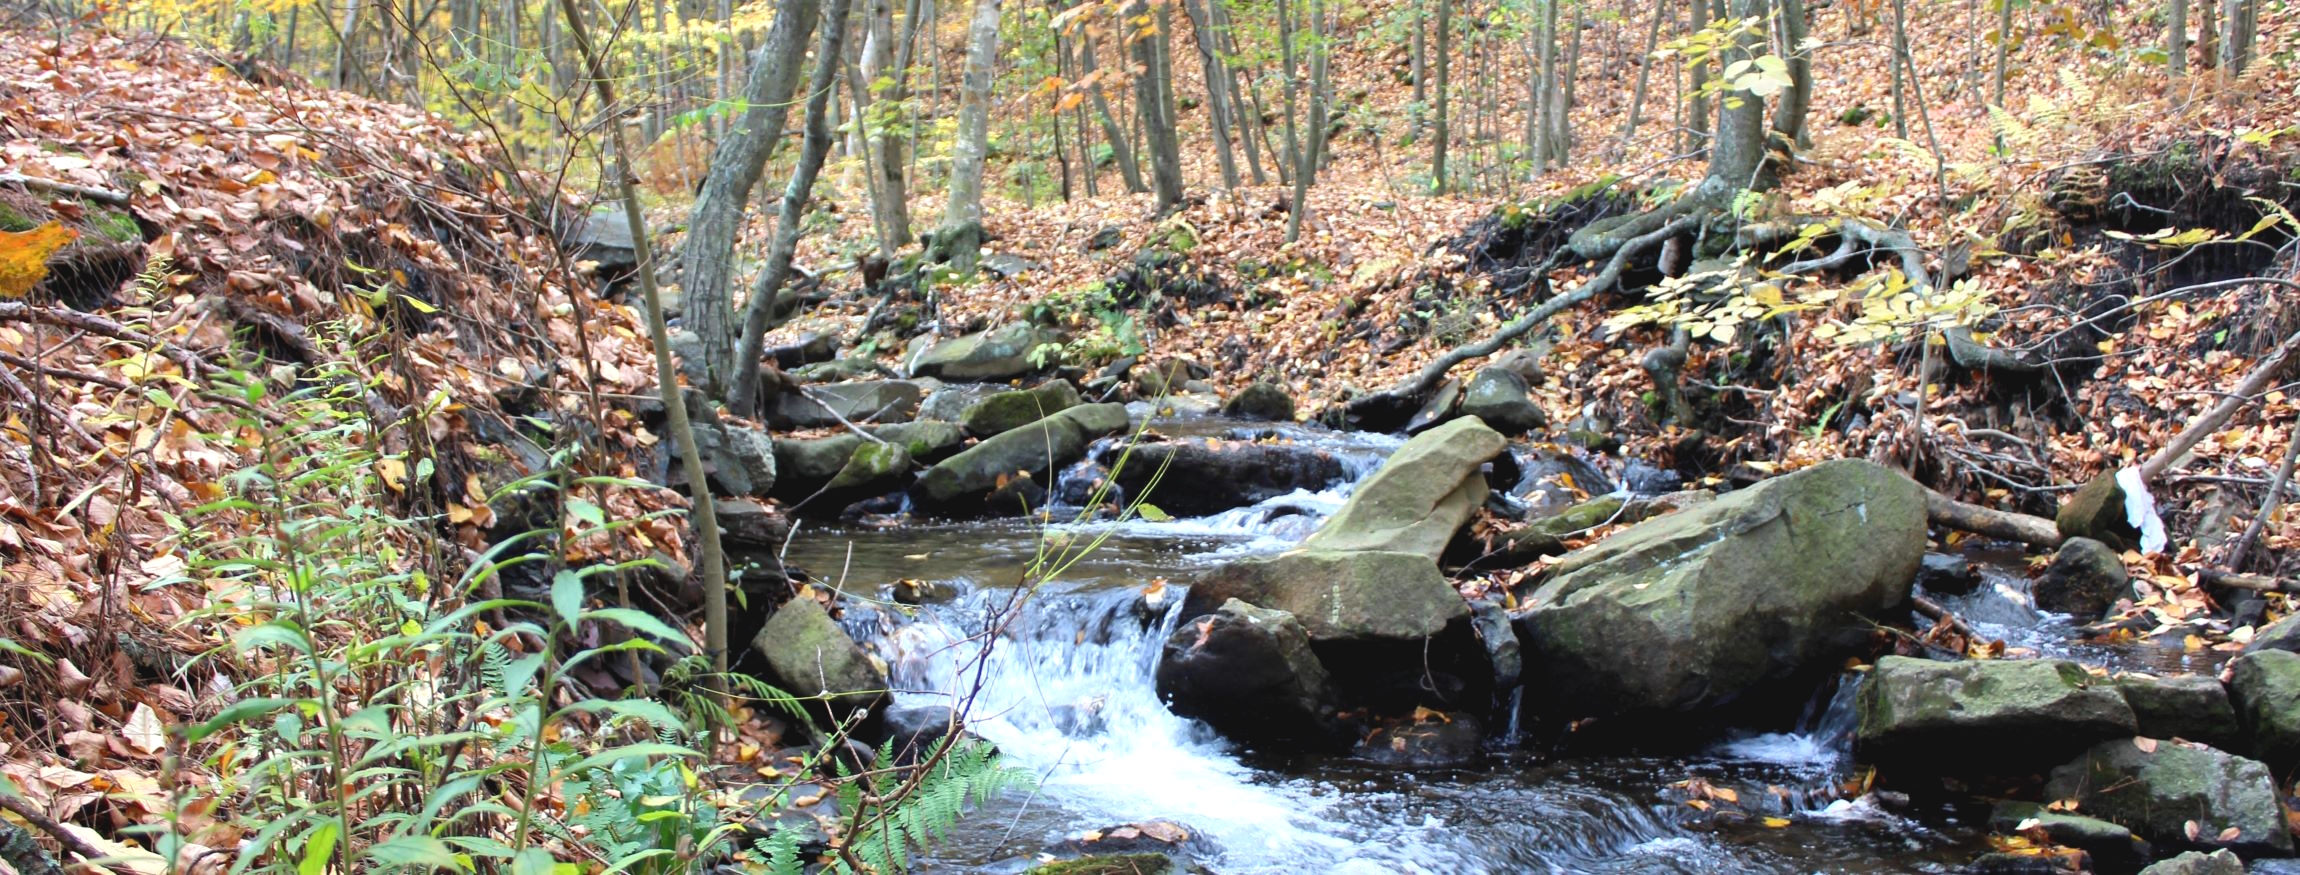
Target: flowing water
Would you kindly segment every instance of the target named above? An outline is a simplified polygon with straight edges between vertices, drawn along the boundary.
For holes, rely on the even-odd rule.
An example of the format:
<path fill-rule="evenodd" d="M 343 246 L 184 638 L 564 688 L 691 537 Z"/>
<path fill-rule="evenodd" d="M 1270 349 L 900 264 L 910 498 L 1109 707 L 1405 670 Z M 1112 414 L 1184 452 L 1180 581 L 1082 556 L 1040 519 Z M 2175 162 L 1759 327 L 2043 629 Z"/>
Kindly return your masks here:
<path fill-rule="evenodd" d="M 1363 872 L 1876 873 L 1953 871 L 1975 852 L 1977 832 L 1952 825 L 1926 827 L 1845 796 L 1855 680 L 1820 689 L 1793 732 L 1741 733 L 1694 754 L 1546 759 L 1498 748 L 1470 769 L 1402 771 L 1341 758 L 1276 758 L 1243 754 L 1202 724 L 1169 713 L 1157 699 L 1152 678 L 1162 643 L 1178 619 L 1181 579 L 1215 561 L 1285 549 L 1347 498 L 1348 484 L 1320 493 L 1300 492 L 1206 519 L 1037 526 L 1010 521 L 802 531 L 788 558 L 855 597 L 872 598 L 897 579 L 939 584 L 954 596 L 923 608 L 894 607 L 849 623 L 891 666 L 897 706 L 954 706 L 1014 764 L 1039 775 L 1039 790 L 1000 800 L 969 817 L 929 862 L 931 871 L 1016 873 L 1084 831 L 1165 818 L 1193 833 L 1185 851 L 1219 873 Z M 1353 478 L 1373 469 L 1396 440 L 1286 428 L 1278 434 L 1342 456 Z M 1101 546 L 1022 598 L 1016 586 L 1047 551 L 1107 536 Z M 1160 425 L 1168 433 L 1235 437 L 1269 429 L 1201 419 Z M 1713 789 L 1735 797 L 1747 817 L 1718 817 L 1688 803 Z"/>

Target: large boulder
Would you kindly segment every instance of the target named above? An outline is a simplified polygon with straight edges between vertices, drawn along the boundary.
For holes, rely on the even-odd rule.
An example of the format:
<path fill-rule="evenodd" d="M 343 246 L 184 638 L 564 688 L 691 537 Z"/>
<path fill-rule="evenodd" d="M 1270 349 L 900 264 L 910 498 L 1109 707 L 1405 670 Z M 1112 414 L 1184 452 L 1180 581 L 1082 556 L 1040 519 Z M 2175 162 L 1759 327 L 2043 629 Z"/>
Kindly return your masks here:
<path fill-rule="evenodd" d="M 1430 558 L 1410 552 L 1299 550 L 1288 553 L 1233 562 L 1204 575 L 1190 590 L 1184 615 L 1203 614 L 1233 598 L 1293 614 L 1314 642 L 1376 640 L 1414 642 L 1439 633 L 1450 623 L 1470 615 L 1466 603 Z"/>
<path fill-rule="evenodd" d="M 1249 385 L 1227 400 L 1220 409 L 1223 415 L 1241 419 L 1264 421 L 1292 422 L 1296 415 L 1296 402 L 1281 388 L 1268 382 L 1257 382 Z"/>
<path fill-rule="evenodd" d="M 1042 488 L 1052 483 L 1051 473 L 1083 459 L 1094 439 L 1126 430 L 1131 420 L 1122 404 L 1095 404 L 1079 406 L 990 438 L 927 469 L 913 487 L 913 495 L 932 510 L 961 510 L 1020 479 L 1036 483 Z"/>
<path fill-rule="evenodd" d="M 2244 646 L 2243 653 L 2249 654 L 2266 650 L 2276 650 L 2300 653 L 2300 613 L 2293 613 L 2258 629 L 2250 642 Z"/>
<path fill-rule="evenodd" d="M 1027 323 L 1014 323 L 988 331 L 940 341 L 925 347 L 911 357 L 907 370 L 911 377 L 934 377 L 949 381 L 1005 381 L 1037 371 L 1039 367 L 1030 361 L 1031 353 L 1043 344 L 1059 342 L 1059 333 Z"/>
<path fill-rule="evenodd" d="M 775 443 L 771 436 L 760 430 L 717 422 L 713 420 L 694 420 L 693 430 L 698 452 L 704 464 L 708 489 L 715 495 L 743 497 L 765 495 L 775 488 L 778 472 Z M 674 464 L 669 467 L 669 485 L 683 487 L 686 483 L 683 465 Z"/>
<path fill-rule="evenodd" d="M 2242 730 L 2227 690 L 2217 678 L 2207 675 L 2156 677 L 2141 675 L 2120 675 L 2112 681 L 2135 713 L 2138 735 L 2154 738 L 2177 738 L 2231 748 L 2242 739 Z"/>
<path fill-rule="evenodd" d="M 2070 537 L 2064 541 L 2050 564 L 2031 587 L 2035 603 L 2039 610 L 2068 614 L 2083 622 L 2096 621 L 2119 600 L 2131 596 L 2129 574 L 2117 552 L 2102 542 L 2084 537 Z"/>
<path fill-rule="evenodd" d="M 1547 426 L 1547 418 L 1543 410 L 1531 400 L 1526 379 L 1515 372 L 1496 366 L 1490 366 L 1476 371 L 1462 398 L 1459 409 L 1463 415 L 1477 417 L 1496 430 L 1506 435 L 1520 435 Z"/>
<path fill-rule="evenodd" d="M 924 388 L 915 381 L 880 380 L 810 386 L 803 392 L 788 392 L 778 397 L 768 416 L 769 424 L 778 429 L 797 429 L 842 426 L 841 418 L 855 424 L 908 422 L 916 413 L 925 395 Z"/>
<path fill-rule="evenodd" d="M 1157 690 L 1176 713 L 1201 719 L 1229 737 L 1245 740 L 1331 740 L 1333 732 L 1328 675 L 1311 649 L 1309 637 L 1294 615 L 1229 598 L 1216 612 L 1178 625 L 1166 642 L 1156 674 Z"/>
<path fill-rule="evenodd" d="M 782 690 L 799 697 L 824 695 L 832 713 L 841 715 L 875 706 L 887 696 L 888 684 L 884 670 L 831 618 L 821 604 L 809 598 L 794 598 L 775 611 L 751 642 L 752 648 L 763 658 Z"/>
<path fill-rule="evenodd" d="M 2300 766 L 2300 654 L 2279 650 L 2264 650 L 2242 656 L 2233 662 L 2228 688 L 2238 719 L 2250 741 L 2250 752 L 2281 772 L 2288 772 Z"/>
<path fill-rule="evenodd" d="M 1944 772 L 2036 771 L 2104 739 L 2132 737 L 2138 725 L 2133 710 L 2115 686 L 2086 672 L 2082 666 L 2065 660 L 2002 660 L 1942 662 L 1887 655 L 1878 662 L 1859 694 L 1860 723 L 1856 735 L 1856 752 L 1866 761 Z"/>
<path fill-rule="evenodd" d="M 1525 647 L 1529 702 L 1573 712 L 1554 716 L 1603 716 L 1643 710 L 1682 710 L 1725 704 L 1771 681 L 1821 664 L 1867 638 L 1868 617 L 1884 616 L 1905 602 L 1926 541 L 1922 489 L 1899 473 L 1867 461 L 1841 460 L 1817 465 L 1645 522 L 1564 557 L 1518 618 L 1519 638 Z"/>
<path fill-rule="evenodd" d="M 1414 437 L 1393 453 L 1377 472 L 1363 481 L 1341 509 L 1302 545 L 1304 549 L 1334 551 L 1365 550 L 1416 553 L 1436 559 L 1454 535 L 1484 501 L 1489 487 L 1479 469 L 1505 449 L 1505 439 L 1475 417 L 1463 417 Z"/>
<path fill-rule="evenodd" d="M 988 437 L 1018 428 L 1079 404 L 1080 398 L 1075 388 L 1067 380 L 1055 379 L 1033 389 L 995 393 L 977 401 L 962 412 L 959 420 L 968 433 L 977 437 Z"/>
<path fill-rule="evenodd" d="M 2077 801 L 2077 809 L 2088 816 L 2120 824 L 2161 848 L 2227 849 L 2241 855 L 2290 855 L 2294 847 L 2278 791 L 2267 765 L 2198 744 L 2135 738 L 2102 741 L 2072 762 L 2053 771 L 2044 791 L 2048 799 Z"/>
<path fill-rule="evenodd" d="M 1112 473 L 1128 498 L 1142 497 L 1172 515 L 1198 516 L 1251 505 L 1299 490 L 1320 491 L 1341 482 L 1347 474 L 1343 463 L 1331 454 L 1308 445 L 1186 439 L 1133 445 Z M 1105 454 L 1104 461 L 1115 464 L 1118 460 L 1114 454 Z"/>
<path fill-rule="evenodd" d="M 846 470 L 858 450 L 871 442 L 851 432 L 844 431 L 827 437 L 807 439 L 786 438 L 775 441 L 775 455 L 779 475 L 774 496 L 792 501 L 803 499 L 821 489 Z M 958 425 L 945 422 L 914 422 L 868 428 L 869 432 L 881 440 L 900 446 L 913 462 L 923 464 L 941 461 L 956 453 L 966 438 Z"/>

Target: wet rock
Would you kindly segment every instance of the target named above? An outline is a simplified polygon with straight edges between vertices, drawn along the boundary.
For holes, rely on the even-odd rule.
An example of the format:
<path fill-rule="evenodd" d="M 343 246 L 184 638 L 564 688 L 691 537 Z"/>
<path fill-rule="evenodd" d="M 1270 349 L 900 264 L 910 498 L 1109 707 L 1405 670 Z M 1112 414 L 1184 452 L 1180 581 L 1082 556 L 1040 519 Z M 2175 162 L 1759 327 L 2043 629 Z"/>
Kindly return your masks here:
<path fill-rule="evenodd" d="M 1547 426 L 1547 416 L 1531 398 L 1526 380 L 1516 372 L 1493 366 L 1476 371 L 1463 396 L 1459 409 L 1463 415 L 1479 417 L 1490 427 L 1505 435 L 1520 435 Z"/>
<path fill-rule="evenodd" d="M 1237 561 L 1207 573 L 1190 589 L 1184 615 L 1206 614 L 1232 598 L 1293 614 L 1313 641 L 1363 641 L 1417 642 L 1443 631 L 1449 622 L 1468 617 L 1468 606 L 1428 556 L 1402 552 L 1303 550 Z"/>
<path fill-rule="evenodd" d="M 1378 728 L 1357 744 L 1352 756 L 1381 765 L 1404 768 L 1455 768 L 1473 764 L 1480 756 L 1484 734 L 1480 722 L 1468 714 L 1425 712 L 1416 718 Z"/>
<path fill-rule="evenodd" d="M 2278 649 L 2245 654 L 2232 663 L 2228 689 L 2235 712 L 2251 743 L 2250 752 L 2283 773 L 2300 766 L 2300 655 Z"/>
<path fill-rule="evenodd" d="M 2196 741 L 2227 748 L 2241 740 L 2242 731 L 2228 691 L 2217 678 L 2207 675 L 2161 677 L 2127 674 L 2118 676 L 2112 681 L 2135 713 L 2138 735 L 2152 738 Z"/>
<path fill-rule="evenodd" d="M 2034 773 L 2045 763 L 2060 761 L 2103 739 L 2127 739 L 2137 730 L 2137 717 L 2115 686 L 2090 675 L 2078 664 L 2063 660 L 1933 661 L 1888 655 L 1879 661 L 1859 695 L 1860 723 L 1856 736 L 1856 751 L 1864 760 L 1892 767 L 1904 765 L 1929 772 L 1956 771 L 1990 773 L 2005 770 Z"/>
<path fill-rule="evenodd" d="M 1068 381 L 1055 379 L 1029 390 L 1003 392 L 987 396 L 969 406 L 961 415 L 959 421 L 969 434 L 979 437 L 988 437 L 1018 428 L 1079 404 L 1080 398 L 1075 388 Z"/>
<path fill-rule="evenodd" d="M 1557 513 L 1563 509 L 1615 491 L 1614 486 L 1604 474 L 1587 461 L 1572 453 L 1545 448 L 1537 448 L 1515 457 L 1520 472 L 1510 490 L 1511 497 L 1525 504 L 1525 517 L 1538 518 Z"/>
<path fill-rule="evenodd" d="M 2131 597 L 2129 575 L 2117 553 L 2105 544 L 2085 537 L 2072 537 L 2065 540 L 2050 564 L 2031 588 L 2037 609 L 2071 615 L 2082 623 L 2100 619 L 2119 599 Z"/>
<path fill-rule="evenodd" d="M 1618 496 L 1609 495 L 1580 503 L 1555 514 L 1538 519 L 1501 535 L 1496 543 L 1480 545 L 1473 550 L 1457 551 L 1462 564 L 1483 568 L 1507 568 L 1525 565 L 1545 556 L 1563 555 L 1568 551 L 1566 540 L 1625 516 L 1625 502 Z"/>
<path fill-rule="evenodd" d="M 764 357 L 774 362 L 777 367 L 787 370 L 795 370 L 807 366 L 833 362 L 837 357 L 842 344 L 840 337 L 828 332 L 811 332 L 804 335 L 796 342 L 767 348 L 763 351 Z M 858 358 L 853 360 L 868 364 L 868 360 Z"/>
<path fill-rule="evenodd" d="M 955 383 L 944 385 L 930 393 L 923 401 L 915 419 L 926 421 L 960 422 L 966 410 L 986 398 L 1013 390 L 1010 385 L 991 383 Z"/>
<path fill-rule="evenodd" d="M 1030 361 L 1030 356 L 1041 344 L 1061 342 L 1059 333 L 1027 323 L 1013 323 L 989 331 L 940 341 L 925 347 L 910 358 L 907 369 L 911 377 L 933 377 L 950 381 L 1004 381 L 1038 371 L 1039 367 Z"/>
<path fill-rule="evenodd" d="M 1683 489 L 1684 480 L 1676 472 L 1659 468 L 1640 460 L 1632 460 L 1626 466 L 1622 475 L 1622 487 L 1636 495 L 1662 495 Z"/>
<path fill-rule="evenodd" d="M 838 472 L 815 494 L 804 500 L 809 504 L 819 503 L 825 509 L 843 508 L 855 502 L 885 494 L 902 487 L 912 468 L 913 459 L 904 445 L 892 442 L 876 443 L 867 441 L 858 445 Z"/>
<path fill-rule="evenodd" d="M 2032 830 L 2042 830 L 2047 839 L 2054 844 L 2077 848 L 2104 860 L 2135 861 L 2147 858 L 2150 846 L 2134 836 L 2131 830 L 2119 824 L 2080 815 L 2048 810 L 2045 806 L 2031 802 L 2008 801 L 1996 805 L 1989 818 L 1989 829 L 2001 834 L 2010 835 L 2027 833 Z"/>
<path fill-rule="evenodd" d="M 1990 852 L 1977 857 L 1959 871 L 1964 875 L 2067 875 L 2070 871 L 2057 860 L 2032 854 L 2005 852 Z"/>
<path fill-rule="evenodd" d="M 2237 855 L 2226 850 L 2217 850 L 2208 855 L 2195 851 L 2189 851 L 2172 858 L 2155 863 L 2141 870 L 2139 875 L 2245 875 L 2246 868 L 2243 862 Z"/>
<path fill-rule="evenodd" d="M 1082 459 L 1094 439 L 1126 430 L 1131 421 L 1123 405 L 1099 404 L 1074 407 L 1019 428 L 994 436 L 929 468 L 913 486 L 913 495 L 930 508 L 951 511 L 971 510 L 967 505 L 1005 487 L 1022 488 L 1011 481 L 1035 482 L 1041 495 L 1053 472 Z M 1020 510 L 999 502 L 999 510 Z"/>
<path fill-rule="evenodd" d="M 913 579 L 902 579 L 888 586 L 888 596 L 895 602 L 908 605 L 942 604 L 954 600 L 959 594 L 957 588 L 948 582 Z"/>
<path fill-rule="evenodd" d="M 2053 771 L 2044 791 L 2048 799 L 2076 801 L 2084 814 L 2123 825 L 2158 847 L 2209 850 L 2223 848 L 2245 855 L 2290 856 L 2294 847 L 2276 786 L 2267 765 L 2201 745 L 2139 739 L 2114 739 L 2097 744 L 2074 761 Z"/>
<path fill-rule="evenodd" d="M 799 429 L 841 426 L 840 417 L 854 424 L 907 422 L 914 417 L 925 394 L 920 384 L 911 381 L 881 380 L 874 381 L 827 384 L 809 387 L 805 393 L 789 392 L 778 397 L 775 406 L 768 414 L 768 422 L 777 429 Z"/>
<path fill-rule="evenodd" d="M 1045 863 L 1030 868 L 1024 875 L 1178 875 L 1183 871 L 1172 858 L 1160 853 L 1129 853 L 1125 854 L 1103 854 Z"/>
<path fill-rule="evenodd" d="M 1139 363 L 1127 372 L 1136 398 L 1150 399 L 1179 394 L 1189 391 L 1186 384 L 1210 376 L 1210 371 L 1196 362 L 1180 357 L 1164 359 L 1153 363 Z"/>
<path fill-rule="evenodd" d="M 1605 716 L 1643 710 L 1680 710 L 1725 704 L 1763 684 L 1825 661 L 1868 637 L 1863 616 L 1882 616 L 1905 603 L 1926 539 L 1922 489 L 1895 471 L 1861 460 L 1838 460 L 1804 469 L 1638 525 L 1565 557 L 1518 617 L 1519 638 L 1527 653 L 1528 700 L 1569 707 L 1571 716 Z"/>
<path fill-rule="evenodd" d="M 1479 468 L 1504 450 L 1504 439 L 1475 417 L 1465 417 L 1415 437 L 1396 450 L 1378 471 L 1363 481 L 1340 510 L 1302 545 L 1303 549 L 1329 551 L 1366 550 L 1417 553 L 1435 560 L 1484 500 L 1489 489 Z"/>
<path fill-rule="evenodd" d="M 1462 383 L 1457 379 L 1449 378 L 1436 389 L 1428 400 L 1408 420 L 1403 430 L 1410 435 L 1418 435 L 1454 418 L 1462 393 Z"/>
<path fill-rule="evenodd" d="M 1142 496 L 1171 515 L 1198 516 L 1251 505 L 1299 490 L 1320 491 L 1341 482 L 1347 474 L 1342 463 L 1330 453 L 1305 445 L 1195 439 L 1142 443 L 1133 447 L 1113 475 L 1128 496 Z M 1103 457 L 1115 464 L 1119 455 L 1113 451 Z"/>
<path fill-rule="evenodd" d="M 1923 556 L 1918 574 L 1917 585 L 1928 593 L 1944 595 L 1966 595 L 1979 588 L 1983 581 L 1983 576 L 1978 566 L 1961 556 L 1928 552 Z"/>
<path fill-rule="evenodd" d="M 1310 648 L 1310 638 L 1294 615 L 1283 610 L 1265 609 L 1230 597 L 1212 614 L 1179 624 L 1167 640 L 1155 675 L 1158 692 L 1176 713 L 1201 719 L 1229 737 L 1245 740 L 1326 740 L 1332 735 L 1329 676 Z"/>
<path fill-rule="evenodd" d="M 1256 382 L 1247 386 L 1225 402 L 1221 410 L 1224 415 L 1240 419 L 1261 421 L 1290 422 L 1296 418 L 1296 406 L 1294 401 L 1281 387 L 1265 382 Z"/>
<path fill-rule="evenodd" d="M 789 523 L 778 513 L 757 502 L 737 499 L 718 502 L 714 508 L 723 544 L 730 550 L 779 550 L 789 535 Z"/>
<path fill-rule="evenodd" d="M 797 501 L 813 494 L 841 473 L 859 448 L 870 442 L 849 431 L 827 437 L 810 439 L 783 439 L 776 441 L 775 450 L 779 476 L 776 497 Z M 915 463 L 930 464 L 955 454 L 966 438 L 958 425 L 942 422 L 915 422 L 869 428 L 869 432 L 882 440 L 900 445 Z"/>
<path fill-rule="evenodd" d="M 888 686 L 885 674 L 816 600 L 797 597 L 777 609 L 750 644 L 763 658 L 782 689 L 800 697 L 827 694 L 831 710 L 838 716 L 876 706 L 886 695 Z"/>
<path fill-rule="evenodd" d="M 1494 675 L 1494 687 L 1499 690 L 1513 689 L 1518 685 L 1523 671 L 1522 651 L 1509 616 L 1499 600 L 1488 597 L 1471 601 L 1472 628 L 1485 650 Z"/>
<path fill-rule="evenodd" d="M 898 763 L 914 762 L 936 743 L 948 737 L 955 730 L 963 731 L 961 722 L 950 707 L 941 705 L 897 705 L 886 708 L 883 717 L 884 727 L 895 751 L 895 758 Z"/>
<path fill-rule="evenodd" d="M 1093 697 L 1073 702 L 1047 706 L 1048 719 L 1058 731 L 1069 738 L 1087 738 L 1107 732 L 1108 726 L 1105 714 L 1106 699 L 1102 697 Z"/>
<path fill-rule="evenodd" d="M 2080 488 L 2060 509 L 2056 516 L 2056 527 L 2063 536 L 2069 538 L 2087 538 L 2103 543 L 2113 551 L 2119 552 L 2137 548 L 2141 534 L 2130 522 L 2127 514 L 2125 492 L 2115 480 L 2113 473 L 2100 475 Z"/>
<path fill-rule="evenodd" d="M 2251 642 L 2245 645 L 2242 653 L 2249 654 L 2267 650 L 2275 650 L 2300 653 L 2300 613 L 2293 613 L 2258 629 Z"/>

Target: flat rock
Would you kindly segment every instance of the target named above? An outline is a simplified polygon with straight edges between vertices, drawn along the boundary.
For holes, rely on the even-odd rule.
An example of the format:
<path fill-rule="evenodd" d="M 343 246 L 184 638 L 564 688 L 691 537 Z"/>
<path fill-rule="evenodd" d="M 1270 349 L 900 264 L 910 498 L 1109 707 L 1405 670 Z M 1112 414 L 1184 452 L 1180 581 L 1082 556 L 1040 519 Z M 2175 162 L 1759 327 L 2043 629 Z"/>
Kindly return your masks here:
<path fill-rule="evenodd" d="M 2113 684 L 2088 674 L 2078 663 L 2062 660 L 2004 660 L 1944 662 L 1889 656 L 1879 660 L 1860 692 L 1856 751 L 1865 761 L 1932 771 L 2042 771 L 2043 764 L 2062 760 L 2103 739 L 2132 737 L 2138 726 L 2133 710 Z"/>
<path fill-rule="evenodd" d="M 1302 545 L 1304 549 L 1324 551 L 1366 550 L 1417 553 L 1434 560 L 1485 499 L 1488 488 L 1480 468 L 1504 450 L 1505 439 L 1474 417 L 1463 417 L 1408 440 L 1375 473 L 1361 482 L 1342 508 Z"/>

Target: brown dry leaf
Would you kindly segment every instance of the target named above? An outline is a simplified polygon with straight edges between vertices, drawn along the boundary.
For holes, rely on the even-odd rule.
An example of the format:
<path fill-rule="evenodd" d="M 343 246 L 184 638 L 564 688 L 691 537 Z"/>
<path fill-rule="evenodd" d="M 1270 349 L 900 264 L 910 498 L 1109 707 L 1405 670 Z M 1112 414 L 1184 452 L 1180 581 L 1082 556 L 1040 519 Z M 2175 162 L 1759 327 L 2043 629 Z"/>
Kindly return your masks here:
<path fill-rule="evenodd" d="M 2132 741 L 2133 745 L 2139 750 L 2144 753 L 2153 753 L 2156 751 L 2158 744 L 2157 740 L 2151 738 L 2135 736 Z"/>

